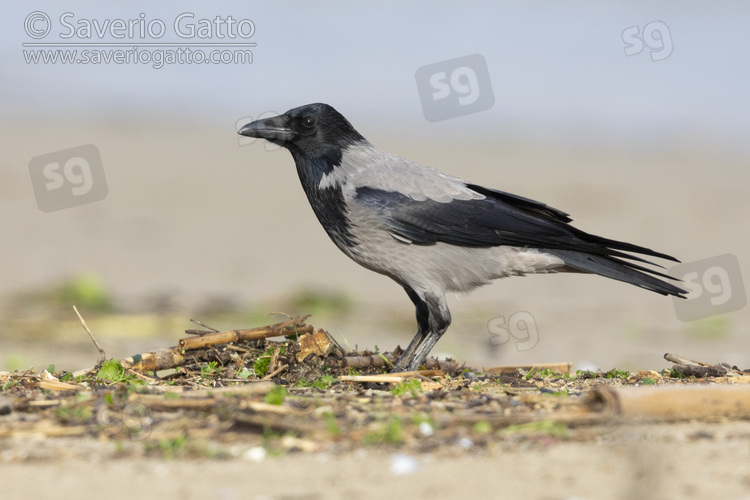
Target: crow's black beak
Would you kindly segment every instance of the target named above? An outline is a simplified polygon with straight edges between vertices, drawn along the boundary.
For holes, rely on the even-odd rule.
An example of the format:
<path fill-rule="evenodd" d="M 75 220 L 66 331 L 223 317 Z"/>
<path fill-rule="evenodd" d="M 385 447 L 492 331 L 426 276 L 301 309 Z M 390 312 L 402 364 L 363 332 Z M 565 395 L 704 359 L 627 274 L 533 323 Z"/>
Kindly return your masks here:
<path fill-rule="evenodd" d="M 248 137 L 261 138 L 277 144 L 281 145 L 293 139 L 295 135 L 294 131 L 287 127 L 288 117 L 281 115 L 272 118 L 262 119 L 254 121 L 245 125 L 238 130 L 238 134 Z"/>

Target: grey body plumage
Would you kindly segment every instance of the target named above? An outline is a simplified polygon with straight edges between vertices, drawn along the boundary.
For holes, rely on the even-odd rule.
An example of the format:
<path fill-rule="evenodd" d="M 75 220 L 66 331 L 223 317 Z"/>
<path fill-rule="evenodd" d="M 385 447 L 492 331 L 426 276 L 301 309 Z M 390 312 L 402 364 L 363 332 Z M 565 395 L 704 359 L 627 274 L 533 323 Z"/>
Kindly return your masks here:
<path fill-rule="evenodd" d="M 449 325 L 451 319 L 445 296 L 446 292 L 467 292 L 498 278 L 535 273 L 578 272 L 593 273 L 622 281 L 666 295 L 684 296 L 685 291 L 659 278 L 668 276 L 641 265 L 651 263 L 633 253 L 677 261 L 673 257 L 631 244 L 590 235 L 573 227 L 566 213 L 530 199 L 468 183 L 434 169 L 375 148 L 338 112 L 326 104 L 312 104 L 293 109 L 279 116 L 250 123 L 238 132 L 243 135 L 263 138 L 287 148 L 293 156 L 303 188 L 317 217 L 332 240 L 345 254 L 364 267 L 390 277 L 404 288 L 416 308 L 418 331 L 393 371 L 417 370 Z"/>

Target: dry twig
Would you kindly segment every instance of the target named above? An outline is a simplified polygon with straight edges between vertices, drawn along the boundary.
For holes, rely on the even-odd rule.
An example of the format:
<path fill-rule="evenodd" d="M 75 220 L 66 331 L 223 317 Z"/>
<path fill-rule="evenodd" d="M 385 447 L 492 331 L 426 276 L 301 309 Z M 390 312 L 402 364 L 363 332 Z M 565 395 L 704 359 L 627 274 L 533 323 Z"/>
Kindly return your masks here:
<path fill-rule="evenodd" d="M 270 372 L 261 380 L 269 380 L 276 376 L 288 368 L 289 364 L 284 364 L 272 372 Z"/>
<path fill-rule="evenodd" d="M 190 318 L 190 321 L 211 331 L 215 332 L 219 332 L 219 330 L 204 324 L 204 323 L 201 322 L 192 318 Z"/>
<path fill-rule="evenodd" d="M 83 327 L 88 334 L 94 344 L 99 352 L 99 358 L 97 364 L 98 367 L 105 362 L 106 358 L 106 353 L 98 342 L 93 335 L 86 323 L 77 309 L 75 305 L 72 306 L 79 319 Z"/>

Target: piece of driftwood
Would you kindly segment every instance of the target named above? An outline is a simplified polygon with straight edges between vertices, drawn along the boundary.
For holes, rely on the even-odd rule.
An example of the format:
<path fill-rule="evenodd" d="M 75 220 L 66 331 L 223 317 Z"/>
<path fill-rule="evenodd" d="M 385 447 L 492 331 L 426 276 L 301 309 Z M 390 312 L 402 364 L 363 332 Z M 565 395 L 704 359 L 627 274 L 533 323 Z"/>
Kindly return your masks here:
<path fill-rule="evenodd" d="M 305 315 L 285 321 L 281 323 L 256 328 L 240 330 L 233 330 L 221 332 L 215 332 L 196 337 L 188 337 L 179 340 L 178 346 L 186 351 L 204 348 L 219 344 L 249 340 L 261 340 L 266 338 L 296 334 L 309 333 L 313 331 L 313 327 L 309 325 L 304 325 L 304 322 L 310 315 Z"/>
<path fill-rule="evenodd" d="M 706 385 L 694 386 L 682 385 L 680 386 L 652 387 L 637 387 L 613 388 L 605 386 L 598 387 L 587 394 L 583 402 L 591 411 L 626 417 L 681 419 L 685 419 L 726 416 L 746 417 L 750 416 L 750 387 L 743 385 Z"/>
<path fill-rule="evenodd" d="M 688 364 L 700 366 L 709 366 L 709 364 L 695 360 L 676 354 L 668 353 L 664 353 L 664 359 L 671 362 L 675 364 Z"/>
<path fill-rule="evenodd" d="M 142 372 L 151 371 L 157 371 L 174 368 L 185 363 L 185 357 L 179 347 L 174 347 L 161 349 L 136 355 L 126 358 L 120 360 L 124 367 Z"/>
<path fill-rule="evenodd" d="M 727 363 L 711 364 L 690 359 L 680 355 L 669 353 L 664 354 L 664 359 L 673 363 L 673 370 L 685 376 L 694 376 L 699 378 L 710 377 L 736 377 L 746 375 L 750 375 L 750 371 L 744 371 Z"/>
<path fill-rule="evenodd" d="M 684 376 L 693 376 L 701 378 L 706 377 L 722 377 L 727 375 L 727 369 L 721 366 L 702 366 L 686 364 L 674 364 L 672 369 Z"/>

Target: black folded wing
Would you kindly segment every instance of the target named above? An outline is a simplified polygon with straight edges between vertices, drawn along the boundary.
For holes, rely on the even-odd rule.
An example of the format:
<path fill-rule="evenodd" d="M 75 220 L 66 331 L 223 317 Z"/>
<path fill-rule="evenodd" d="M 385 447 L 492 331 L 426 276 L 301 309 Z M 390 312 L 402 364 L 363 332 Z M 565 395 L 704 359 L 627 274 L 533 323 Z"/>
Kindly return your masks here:
<path fill-rule="evenodd" d="M 571 267 L 586 272 L 591 272 L 638 285 L 661 293 L 678 295 L 685 291 L 637 271 L 670 278 L 664 274 L 621 259 L 646 263 L 661 267 L 629 252 L 666 259 L 678 262 L 674 257 L 632 244 L 600 237 L 586 233 L 570 225 L 571 220 L 566 213 L 539 202 L 512 194 L 468 184 L 468 188 L 485 197 L 481 199 L 456 199 L 446 202 L 430 200 L 417 201 L 401 193 L 364 187 L 358 188 L 355 201 L 375 210 L 381 215 L 384 225 L 397 239 L 419 245 L 432 245 L 439 242 L 468 247 L 488 247 L 500 245 L 540 249 L 559 256 Z"/>

